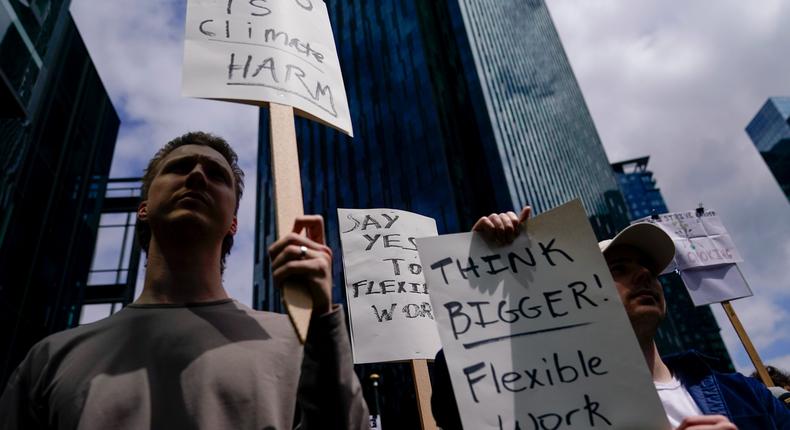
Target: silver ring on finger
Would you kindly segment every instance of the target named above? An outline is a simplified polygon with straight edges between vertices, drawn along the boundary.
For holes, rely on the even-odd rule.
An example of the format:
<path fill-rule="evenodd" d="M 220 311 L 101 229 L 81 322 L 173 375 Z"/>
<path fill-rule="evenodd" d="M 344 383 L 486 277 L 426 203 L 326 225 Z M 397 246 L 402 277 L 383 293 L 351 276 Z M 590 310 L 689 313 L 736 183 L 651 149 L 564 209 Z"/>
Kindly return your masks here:
<path fill-rule="evenodd" d="M 300 249 L 300 259 L 304 259 L 307 257 L 307 253 L 308 249 L 306 246 L 302 245 L 299 249 Z"/>

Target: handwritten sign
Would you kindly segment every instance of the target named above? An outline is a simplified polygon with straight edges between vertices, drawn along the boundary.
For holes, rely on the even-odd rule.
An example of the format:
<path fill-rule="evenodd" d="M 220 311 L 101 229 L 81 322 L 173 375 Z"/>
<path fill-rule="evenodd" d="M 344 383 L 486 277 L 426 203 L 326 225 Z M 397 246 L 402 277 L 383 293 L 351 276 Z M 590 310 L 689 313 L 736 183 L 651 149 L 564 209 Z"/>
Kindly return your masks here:
<path fill-rule="evenodd" d="M 672 238 L 676 248 L 675 258 L 664 273 L 678 269 L 695 307 L 754 295 L 735 263 L 742 260 L 730 236 L 715 211 L 709 210 L 698 216 L 695 211 L 662 214 L 657 220 L 650 217 L 641 219 L 634 222 L 650 222 L 660 227 Z"/>
<path fill-rule="evenodd" d="M 440 346 L 439 339 L 421 263 L 416 246 L 416 237 L 437 236 L 436 224 L 433 219 L 404 211 L 388 209 L 338 209 L 346 284 L 346 293 L 351 323 L 354 363 L 380 362 L 413 359 L 433 359 Z"/>
<path fill-rule="evenodd" d="M 735 263 L 725 265 L 680 271 L 680 275 L 695 306 L 700 306 L 752 296 L 753 294 L 748 284 Z"/>
<path fill-rule="evenodd" d="M 660 215 L 658 220 L 648 216 L 635 222 L 650 222 L 662 228 L 672 239 L 675 244 L 676 250 L 674 262 L 676 266 L 670 267 L 670 271 L 676 267 L 681 270 L 735 263 L 743 261 L 740 256 L 732 240 L 715 211 L 705 211 L 701 216 L 697 216 L 694 210 L 685 212 L 671 213 Z"/>
<path fill-rule="evenodd" d="M 297 114 L 318 120 L 353 137 L 353 131 L 342 76 L 326 6 L 322 0 L 256 0 L 244 1 L 222 0 L 188 0 L 187 10 L 182 92 L 186 96 L 253 103 L 257 101 L 272 102 L 293 106 Z"/>
<path fill-rule="evenodd" d="M 477 429 L 584 429 L 593 428 L 668 429 L 669 425 L 632 329 L 580 202 L 576 200 L 528 221 L 528 234 L 521 234 L 511 245 L 502 247 L 487 243 L 480 235 L 469 233 L 417 239 L 418 246 L 436 318 L 464 428 Z"/>

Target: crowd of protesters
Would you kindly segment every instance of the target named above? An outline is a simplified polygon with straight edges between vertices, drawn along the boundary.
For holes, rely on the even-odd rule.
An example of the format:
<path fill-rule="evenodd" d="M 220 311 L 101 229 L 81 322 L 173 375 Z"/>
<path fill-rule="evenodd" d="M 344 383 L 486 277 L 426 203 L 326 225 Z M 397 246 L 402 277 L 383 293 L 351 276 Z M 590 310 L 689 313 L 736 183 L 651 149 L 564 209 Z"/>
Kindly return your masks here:
<path fill-rule="evenodd" d="M 138 428 L 279 429 L 291 428 L 358 429 L 369 428 L 369 414 L 354 370 L 343 308 L 332 302 L 332 250 L 325 245 L 323 221 L 318 215 L 297 217 L 291 233 L 280 238 L 268 249 L 275 286 L 294 281 L 308 288 L 315 305 L 305 345 L 299 344 L 287 316 L 253 310 L 228 296 L 221 278 L 238 227 L 236 215 L 245 184 L 236 154 L 224 139 L 204 132 L 191 132 L 172 140 L 154 155 L 145 170 L 136 231 L 148 259 L 143 290 L 135 302 L 106 319 L 49 336 L 34 346 L 9 380 L 0 399 L 0 429 L 115 429 Z M 660 228 L 649 224 L 634 224 L 611 239 L 599 243 L 671 425 L 679 429 L 790 429 L 790 410 L 756 380 L 736 373 L 726 374 L 713 371 L 697 353 L 689 352 L 670 357 L 660 357 L 653 339 L 667 310 L 658 276 L 674 257 L 674 243 Z M 432 407 L 438 425 L 447 430 L 462 427 L 442 352 L 436 359 Z M 519 215 L 510 212 L 482 217 L 472 229 L 493 240 L 512 241 L 520 232 L 531 211 L 525 207 Z M 777 371 L 774 381 L 788 389 L 788 382 Z"/>

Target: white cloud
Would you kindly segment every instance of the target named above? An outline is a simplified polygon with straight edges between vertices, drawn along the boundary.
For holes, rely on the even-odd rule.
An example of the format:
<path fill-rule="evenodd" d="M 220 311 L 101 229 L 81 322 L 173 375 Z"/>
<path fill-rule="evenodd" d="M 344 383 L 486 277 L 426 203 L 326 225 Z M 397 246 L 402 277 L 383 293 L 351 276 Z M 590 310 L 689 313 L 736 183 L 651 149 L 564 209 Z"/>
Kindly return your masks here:
<path fill-rule="evenodd" d="M 790 4 L 777 0 L 762 2 L 757 6 L 733 0 L 668 3 L 656 0 L 635 2 L 622 1 L 548 0 L 549 7 L 610 159 L 616 161 L 650 154 L 650 165 L 671 211 L 689 210 L 701 202 L 720 213 L 745 261 L 740 265 L 756 296 L 734 302 L 738 313 L 761 354 L 775 357 L 790 352 L 790 337 L 784 334 L 790 307 L 790 283 L 786 268 L 790 258 L 790 206 L 743 129 L 769 96 L 790 95 L 790 56 L 786 55 L 790 28 L 782 24 L 790 20 Z M 750 364 L 724 313 L 716 310 L 725 340 L 739 368 Z"/>

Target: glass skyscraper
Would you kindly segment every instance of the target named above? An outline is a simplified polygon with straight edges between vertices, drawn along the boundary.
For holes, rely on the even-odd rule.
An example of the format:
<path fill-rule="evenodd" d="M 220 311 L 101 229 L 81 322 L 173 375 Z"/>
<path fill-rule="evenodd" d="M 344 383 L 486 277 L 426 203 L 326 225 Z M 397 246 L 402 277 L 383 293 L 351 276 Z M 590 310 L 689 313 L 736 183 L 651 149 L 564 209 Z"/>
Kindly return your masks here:
<path fill-rule="evenodd" d="M 746 128 L 746 131 L 776 179 L 785 195 L 790 202 L 790 97 L 773 97 L 768 99 Z"/>
<path fill-rule="evenodd" d="M 656 214 L 661 214 L 669 212 L 651 171 L 647 170 L 648 156 L 611 164 L 633 220 Z"/>
<path fill-rule="evenodd" d="M 662 323 L 655 338 L 659 352 L 663 355 L 673 354 L 695 349 L 712 358 L 709 363 L 720 371 L 735 371 L 731 359 L 721 336 L 719 327 L 709 306 L 695 307 L 681 278 L 677 273 L 670 273 L 659 278 L 664 290 L 667 307 L 667 316 Z M 646 156 L 611 164 L 633 220 L 669 212 L 651 171 L 646 168 L 650 158 Z"/>
<path fill-rule="evenodd" d="M 531 204 L 538 213 L 575 198 L 581 198 L 596 234 L 603 239 L 628 223 L 628 213 L 591 118 L 544 1 L 478 0 L 425 1 L 365 0 L 327 0 L 327 4 L 347 92 L 356 138 L 352 139 L 315 122 L 297 119 L 296 129 L 299 148 L 305 211 L 325 216 L 328 242 L 335 251 L 335 301 L 345 304 L 336 209 L 388 207 L 412 211 L 435 218 L 440 234 L 467 231 L 478 217 Z M 260 110 L 257 221 L 253 304 L 259 309 L 281 310 L 279 294 L 271 286 L 266 248 L 275 240 L 269 149 L 268 111 Z M 384 427 L 418 428 L 416 409 L 409 371 L 396 365 L 358 367 L 363 384 L 369 371 L 381 374 L 382 418 Z"/>
<path fill-rule="evenodd" d="M 33 344 L 48 334 L 76 325 L 79 308 L 90 266 L 103 197 L 119 124 L 118 118 L 68 10 L 69 1 L 0 1 L 0 162 L 0 328 L 0 388 Z"/>

